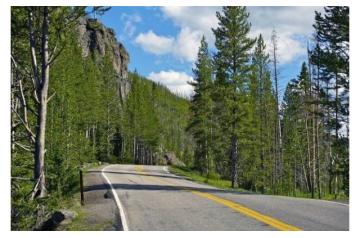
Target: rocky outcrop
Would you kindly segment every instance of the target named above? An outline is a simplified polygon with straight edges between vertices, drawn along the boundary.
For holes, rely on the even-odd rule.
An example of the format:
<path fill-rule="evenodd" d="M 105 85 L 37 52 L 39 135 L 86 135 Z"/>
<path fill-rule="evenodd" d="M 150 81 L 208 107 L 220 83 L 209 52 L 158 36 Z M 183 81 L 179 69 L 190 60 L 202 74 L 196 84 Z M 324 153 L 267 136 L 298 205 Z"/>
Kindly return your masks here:
<path fill-rule="evenodd" d="M 184 167 L 185 165 L 182 161 L 177 158 L 174 152 L 167 152 L 169 153 L 165 153 L 164 157 L 166 161 L 166 164 L 169 165 L 173 165 L 181 167 Z"/>
<path fill-rule="evenodd" d="M 106 54 L 111 57 L 114 69 L 117 75 L 119 83 L 119 88 L 118 90 L 120 98 L 124 101 L 130 89 L 130 83 L 128 79 L 128 70 L 129 56 L 123 44 L 118 42 L 116 38 L 114 30 L 110 28 L 105 27 L 100 21 L 92 19 L 86 18 L 80 18 L 78 26 L 79 39 L 79 43 L 82 50 L 82 57 L 88 57 L 93 54 L 95 61 L 100 62 Z"/>
<path fill-rule="evenodd" d="M 57 229 L 58 227 L 67 225 L 68 224 L 77 216 L 77 213 L 73 211 L 62 209 L 63 210 L 56 211 L 51 215 L 49 219 L 42 223 L 39 228 L 38 228 L 34 230 L 47 231 L 52 231 Z"/>

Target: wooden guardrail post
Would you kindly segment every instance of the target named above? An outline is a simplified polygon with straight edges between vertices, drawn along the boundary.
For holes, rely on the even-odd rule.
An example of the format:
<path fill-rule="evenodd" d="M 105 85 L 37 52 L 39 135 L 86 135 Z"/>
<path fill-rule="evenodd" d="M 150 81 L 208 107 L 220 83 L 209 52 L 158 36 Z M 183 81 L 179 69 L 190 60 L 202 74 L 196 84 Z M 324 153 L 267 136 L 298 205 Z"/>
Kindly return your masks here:
<path fill-rule="evenodd" d="M 79 170 L 80 184 L 80 189 L 81 203 L 82 207 L 84 204 L 84 196 L 83 181 L 83 173 L 82 169 Z"/>

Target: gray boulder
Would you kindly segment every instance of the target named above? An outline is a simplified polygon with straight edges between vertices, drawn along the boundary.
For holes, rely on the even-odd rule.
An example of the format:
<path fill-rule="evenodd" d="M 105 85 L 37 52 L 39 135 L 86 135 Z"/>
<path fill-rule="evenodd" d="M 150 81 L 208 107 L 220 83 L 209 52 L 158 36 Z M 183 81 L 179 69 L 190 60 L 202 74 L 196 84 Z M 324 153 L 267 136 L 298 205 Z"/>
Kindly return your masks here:
<path fill-rule="evenodd" d="M 50 218 L 43 223 L 42 224 L 37 230 L 46 231 L 51 231 L 56 229 L 57 227 L 68 224 L 77 216 L 77 213 L 73 211 L 62 209 L 53 213 Z"/>
<path fill-rule="evenodd" d="M 167 165 L 172 165 L 182 167 L 186 166 L 185 165 L 182 161 L 177 158 L 174 152 L 169 152 L 165 154 L 164 157 L 166 161 Z"/>

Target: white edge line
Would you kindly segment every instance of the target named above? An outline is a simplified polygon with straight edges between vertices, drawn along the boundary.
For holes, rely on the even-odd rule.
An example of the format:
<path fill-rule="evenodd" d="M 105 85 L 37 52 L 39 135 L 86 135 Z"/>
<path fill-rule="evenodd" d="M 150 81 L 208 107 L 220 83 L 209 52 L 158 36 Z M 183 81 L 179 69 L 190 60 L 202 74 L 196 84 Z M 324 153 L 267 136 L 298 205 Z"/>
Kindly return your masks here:
<path fill-rule="evenodd" d="M 320 199 L 318 199 L 318 201 L 322 201 L 330 203 L 332 203 L 345 206 L 349 207 L 351 205 L 347 203 L 344 203 L 332 201 Z"/>
<path fill-rule="evenodd" d="M 346 203 L 339 202 L 328 200 L 312 198 L 300 197 L 285 196 L 281 195 L 270 195 L 272 194 L 266 195 L 265 193 L 265 196 L 271 196 L 276 198 L 277 197 L 278 197 L 297 200 L 313 201 L 320 202 L 331 203 L 344 206 L 350 207 L 350 204 Z M 263 194 L 258 194 L 261 195 Z"/>
<path fill-rule="evenodd" d="M 116 192 L 110 181 L 106 175 L 104 174 L 105 168 L 110 167 L 108 166 L 107 166 L 103 168 L 101 172 L 102 172 L 102 176 L 103 176 L 110 187 L 111 191 L 112 191 L 115 202 L 118 208 L 121 221 L 122 226 L 124 231 L 129 231 L 129 230 L 126 219 L 124 211 L 124 209 Z"/>

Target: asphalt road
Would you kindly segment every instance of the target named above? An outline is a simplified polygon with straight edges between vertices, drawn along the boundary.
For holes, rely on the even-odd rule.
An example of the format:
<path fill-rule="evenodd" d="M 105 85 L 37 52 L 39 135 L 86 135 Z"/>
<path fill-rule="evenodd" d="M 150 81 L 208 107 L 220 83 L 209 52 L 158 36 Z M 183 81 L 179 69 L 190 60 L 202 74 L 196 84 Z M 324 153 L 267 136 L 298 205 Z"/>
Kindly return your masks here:
<path fill-rule="evenodd" d="M 349 205 L 321 200 L 306 199 L 277 196 L 242 193 L 218 189 L 210 186 L 196 183 L 169 173 L 166 167 L 162 166 L 122 165 L 110 165 L 102 169 L 102 174 L 106 181 L 111 185 L 111 189 L 119 210 L 121 221 L 125 230 L 168 230 L 172 231 L 193 230 L 325 230 L 349 230 Z"/>

